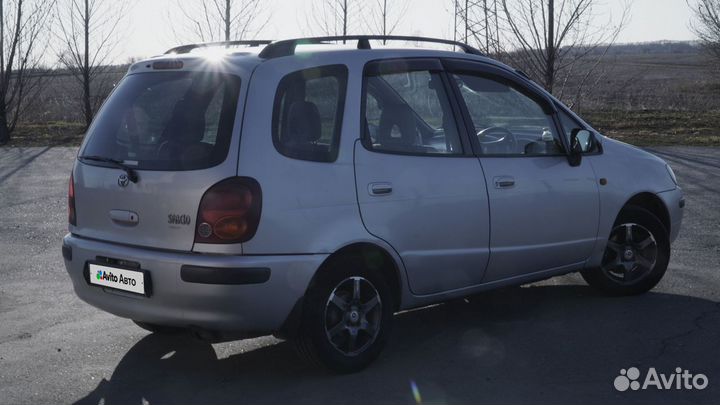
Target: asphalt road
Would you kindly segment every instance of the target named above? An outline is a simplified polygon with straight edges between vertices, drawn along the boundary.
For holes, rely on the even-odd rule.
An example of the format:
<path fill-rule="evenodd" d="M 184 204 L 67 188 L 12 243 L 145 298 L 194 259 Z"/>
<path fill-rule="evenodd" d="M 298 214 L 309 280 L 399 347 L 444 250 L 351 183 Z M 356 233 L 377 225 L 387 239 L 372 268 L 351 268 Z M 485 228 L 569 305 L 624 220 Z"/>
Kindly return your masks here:
<path fill-rule="evenodd" d="M 212 345 L 184 336 L 170 338 L 149 334 L 128 321 L 96 310 L 75 297 L 60 255 L 61 238 L 66 230 L 66 186 L 75 151 L 68 148 L 0 149 L 0 404 L 41 403 L 119 404 L 164 403 L 386 403 L 618 403 L 717 403 L 720 390 L 720 149 L 680 147 L 652 149 L 673 166 L 688 198 L 681 237 L 675 242 L 668 274 L 654 291 L 640 297 L 610 298 L 593 293 L 576 274 L 528 286 L 513 288 L 398 315 L 393 337 L 380 359 L 368 369 L 355 375 L 334 376 L 301 363 L 289 344 L 269 337 Z M 709 386 L 703 390 L 645 390 L 618 392 L 612 386 L 621 369 L 635 366 L 645 375 L 650 366 L 669 376 L 678 367 L 708 376 Z"/>

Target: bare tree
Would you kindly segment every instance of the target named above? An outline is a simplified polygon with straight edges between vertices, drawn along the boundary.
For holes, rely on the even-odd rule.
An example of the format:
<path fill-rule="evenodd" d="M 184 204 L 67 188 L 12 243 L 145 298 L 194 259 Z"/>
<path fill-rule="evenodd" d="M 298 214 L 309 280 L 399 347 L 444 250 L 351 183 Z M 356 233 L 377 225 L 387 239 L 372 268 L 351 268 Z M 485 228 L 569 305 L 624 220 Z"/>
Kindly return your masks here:
<path fill-rule="evenodd" d="M 206 42 L 238 40 L 255 38 L 260 31 L 267 25 L 270 17 L 262 0 L 194 0 L 190 2 L 186 0 L 177 0 L 176 8 L 185 20 L 185 24 L 180 26 L 181 32 L 173 28 L 175 39 L 185 42 L 199 41 Z"/>
<path fill-rule="evenodd" d="M 9 141 L 19 119 L 35 99 L 42 77 L 40 73 L 40 56 L 47 43 L 43 37 L 44 27 L 48 20 L 52 18 L 52 1 L 16 0 L 7 1 L 0 0 L 0 145 L 5 144 Z"/>
<path fill-rule="evenodd" d="M 110 90 L 108 83 L 108 73 L 115 49 L 118 43 L 118 29 L 129 6 L 128 1 L 116 0 L 61 0 L 58 4 L 58 37 L 60 44 L 58 55 L 61 65 L 68 69 L 82 89 L 82 107 L 86 126 L 89 126 L 98 108 Z"/>
<path fill-rule="evenodd" d="M 600 19 L 594 9 L 598 2 L 594 0 L 502 0 L 502 9 L 508 35 L 508 43 L 505 55 L 514 65 L 523 67 L 527 74 L 551 92 L 555 91 L 557 82 L 566 83 L 569 75 L 576 75 L 580 77 L 581 85 L 590 78 L 592 72 L 628 22 L 630 3 L 626 1 L 620 18 L 599 23 Z M 593 62 L 588 63 L 591 58 Z"/>
<path fill-rule="evenodd" d="M 409 2 L 406 0 L 376 0 L 375 6 L 370 12 L 366 13 L 367 18 L 366 22 L 367 28 L 370 33 L 381 35 L 391 35 L 396 29 L 409 7 Z M 387 42 L 383 40 L 383 45 Z"/>
<path fill-rule="evenodd" d="M 720 0 L 698 0 L 692 3 L 689 0 L 688 3 L 693 10 L 696 20 L 692 25 L 692 29 L 701 41 L 708 53 L 720 61 Z"/>
<path fill-rule="evenodd" d="M 357 0 L 314 0 L 306 18 L 306 29 L 313 35 L 328 35 L 332 36 L 343 35 L 349 35 L 351 31 L 359 28 L 361 21 L 353 18 L 362 14 L 362 9 L 361 2 Z"/>

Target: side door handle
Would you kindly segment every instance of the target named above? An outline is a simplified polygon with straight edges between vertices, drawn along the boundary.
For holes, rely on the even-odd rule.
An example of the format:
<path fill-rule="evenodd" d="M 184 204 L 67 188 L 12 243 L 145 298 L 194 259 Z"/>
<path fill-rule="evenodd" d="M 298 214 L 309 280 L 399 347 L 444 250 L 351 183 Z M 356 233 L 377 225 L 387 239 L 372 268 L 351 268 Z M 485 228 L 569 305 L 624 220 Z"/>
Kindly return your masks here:
<path fill-rule="evenodd" d="M 392 193 L 392 184 L 387 182 L 380 182 L 376 183 L 370 183 L 368 186 L 368 191 L 370 195 L 377 196 L 388 195 Z"/>
<path fill-rule="evenodd" d="M 513 177 L 509 176 L 499 176 L 493 178 L 493 181 L 495 188 L 501 189 L 506 188 L 511 188 L 515 186 L 515 180 Z"/>

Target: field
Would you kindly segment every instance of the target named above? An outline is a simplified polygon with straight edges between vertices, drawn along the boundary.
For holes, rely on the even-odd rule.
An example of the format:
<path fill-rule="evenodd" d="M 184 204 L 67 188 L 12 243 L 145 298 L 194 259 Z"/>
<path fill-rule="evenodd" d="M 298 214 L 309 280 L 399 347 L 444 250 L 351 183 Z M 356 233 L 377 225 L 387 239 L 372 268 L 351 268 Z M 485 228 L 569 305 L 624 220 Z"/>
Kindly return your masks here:
<path fill-rule="evenodd" d="M 705 146 L 720 145 L 720 70 L 717 62 L 708 59 L 697 46 L 657 45 L 648 50 L 640 46 L 634 48 L 629 46 L 608 55 L 598 67 L 597 83 L 587 90 L 573 107 L 582 116 L 605 135 L 638 145 L 674 145 L 679 144 Z M 565 94 L 573 94 L 574 89 L 570 85 Z"/>
<path fill-rule="evenodd" d="M 593 74 L 582 86 L 570 79 L 566 85 L 556 88 L 555 93 L 603 134 L 640 146 L 657 145 L 683 145 L 720 146 L 720 64 L 707 58 L 697 46 L 687 43 L 654 43 L 615 46 L 598 64 Z M 18 126 L 8 146 L 76 145 L 82 141 L 83 129 L 79 87 L 74 78 L 60 71 L 47 78 L 37 102 Z M 101 93 L 106 95 L 126 70 L 127 66 L 115 66 L 103 77 L 104 83 L 98 87 Z M 585 66 L 596 63 L 590 59 Z"/>
<path fill-rule="evenodd" d="M 599 110 L 584 114 L 585 118 L 596 128 L 609 137 L 639 146 L 664 145 L 679 145 L 716 146 L 720 145 L 720 111 L 692 111 L 670 110 L 631 110 L 627 111 L 619 110 Z"/>

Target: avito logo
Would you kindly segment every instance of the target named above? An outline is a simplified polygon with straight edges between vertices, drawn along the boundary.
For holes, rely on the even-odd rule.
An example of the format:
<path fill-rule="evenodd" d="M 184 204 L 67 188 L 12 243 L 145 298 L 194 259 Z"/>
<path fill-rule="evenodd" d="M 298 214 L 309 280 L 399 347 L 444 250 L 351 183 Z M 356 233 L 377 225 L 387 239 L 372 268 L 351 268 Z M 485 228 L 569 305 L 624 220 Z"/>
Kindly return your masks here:
<path fill-rule="evenodd" d="M 694 389 L 699 390 L 705 389 L 709 383 L 707 376 L 703 374 L 693 374 L 688 370 L 684 370 L 680 367 L 675 368 L 675 372 L 668 375 L 659 372 L 653 367 L 649 368 L 642 383 L 639 382 L 641 374 L 639 369 L 635 367 L 620 370 L 620 375 L 615 378 L 614 383 L 615 389 L 619 391 L 636 390 L 644 390 L 653 387 L 659 390 L 670 390 L 672 389 L 681 390 L 685 389 L 690 390 Z"/>
<path fill-rule="evenodd" d="M 96 280 L 102 280 L 134 286 L 137 286 L 137 281 L 133 278 L 121 275 L 120 273 L 119 277 L 111 272 L 101 271 L 103 270 L 98 270 L 96 274 Z"/>
<path fill-rule="evenodd" d="M 111 272 L 107 272 L 100 270 L 98 270 L 96 276 L 97 280 L 105 280 L 107 281 L 118 282 L 118 277 Z"/>

